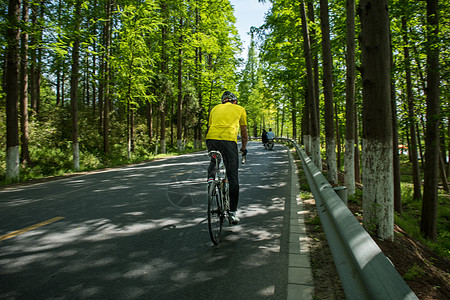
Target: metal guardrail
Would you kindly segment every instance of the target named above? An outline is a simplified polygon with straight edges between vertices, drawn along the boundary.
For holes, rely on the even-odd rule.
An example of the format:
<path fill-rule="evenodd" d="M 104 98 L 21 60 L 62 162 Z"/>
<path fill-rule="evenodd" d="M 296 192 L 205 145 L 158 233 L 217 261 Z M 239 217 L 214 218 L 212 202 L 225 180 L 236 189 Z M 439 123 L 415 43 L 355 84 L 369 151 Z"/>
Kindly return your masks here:
<path fill-rule="evenodd" d="M 290 142 L 295 148 L 301 160 L 310 188 L 315 200 L 320 219 L 326 235 L 344 290 L 347 299 L 377 299 L 381 300 L 418 299 L 414 293 L 406 283 L 390 261 L 382 252 L 378 246 L 353 215 L 303 149 L 294 140 L 282 138 L 276 140 Z"/>

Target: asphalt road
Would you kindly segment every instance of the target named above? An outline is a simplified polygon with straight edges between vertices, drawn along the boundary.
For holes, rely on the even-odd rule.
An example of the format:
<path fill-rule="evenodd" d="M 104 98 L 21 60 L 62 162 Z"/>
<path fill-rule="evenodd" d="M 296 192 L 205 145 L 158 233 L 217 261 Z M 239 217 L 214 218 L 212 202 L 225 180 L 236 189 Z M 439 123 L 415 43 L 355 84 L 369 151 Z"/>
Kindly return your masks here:
<path fill-rule="evenodd" d="M 286 299 L 287 293 L 289 228 L 288 200 L 291 196 L 291 164 L 286 147 L 276 144 L 273 151 L 264 150 L 259 142 L 250 142 L 246 165 L 240 166 L 240 199 L 238 215 L 242 220 L 238 226 L 224 226 L 222 243 L 214 247 L 209 238 L 206 216 L 206 170 L 208 163 L 206 152 L 201 152 L 34 185 L 0 190 L 0 299 Z"/>

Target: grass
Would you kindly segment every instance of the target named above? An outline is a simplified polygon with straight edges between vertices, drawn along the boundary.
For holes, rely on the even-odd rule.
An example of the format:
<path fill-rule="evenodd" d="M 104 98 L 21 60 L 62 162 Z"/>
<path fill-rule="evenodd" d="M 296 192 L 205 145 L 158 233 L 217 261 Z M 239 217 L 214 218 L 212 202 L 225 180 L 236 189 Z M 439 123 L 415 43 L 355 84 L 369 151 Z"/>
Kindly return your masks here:
<path fill-rule="evenodd" d="M 152 153 L 152 149 L 145 148 L 141 146 L 136 147 L 136 150 L 132 153 L 130 158 L 128 158 L 126 147 L 122 145 L 113 145 L 110 156 L 94 150 L 80 149 L 80 170 L 76 171 L 73 167 L 72 150 L 70 145 L 66 146 L 55 147 L 30 147 L 30 155 L 33 161 L 27 167 L 21 166 L 19 182 L 24 182 L 33 179 L 38 179 L 58 176 L 80 172 L 142 162 L 160 158 L 198 151 L 200 149 L 194 149 L 191 144 L 187 146 L 185 151 L 179 152 L 169 148 L 167 152 L 163 154 L 156 154 Z M 5 164 L 4 153 L 0 153 L 2 160 L 0 163 L 0 185 L 5 185 L 10 183 L 5 180 Z"/>
<path fill-rule="evenodd" d="M 450 195 L 439 189 L 438 196 L 437 229 L 437 241 L 432 241 L 424 238 L 420 231 L 420 224 L 422 207 L 422 203 L 421 199 L 413 199 L 412 170 L 411 165 L 407 156 L 403 155 L 401 158 L 400 170 L 401 176 L 401 188 L 402 214 L 395 214 L 395 223 L 404 230 L 413 238 L 421 242 L 440 256 L 450 259 Z M 349 196 L 348 201 L 361 205 L 362 201 L 362 190 L 356 189 L 355 194 Z M 300 181 L 302 191 L 308 190 L 304 179 Z M 411 270 L 410 276 L 414 276 L 417 270 Z M 362 217 L 362 214 L 356 213 L 358 217 Z M 420 177 L 423 179 L 423 172 Z"/>
<path fill-rule="evenodd" d="M 450 259 L 450 230 L 449 226 L 450 208 L 450 196 L 441 191 L 439 192 L 438 197 L 437 240 L 433 241 L 423 238 L 423 237 L 420 231 L 420 221 L 421 217 L 422 203 L 420 199 L 413 199 L 412 194 L 413 186 L 408 183 L 402 183 L 402 213 L 395 216 L 395 223 L 408 233 L 409 235 L 425 244 L 429 248 L 436 252 L 441 256 L 446 257 Z"/>
<path fill-rule="evenodd" d="M 416 264 L 414 264 L 403 276 L 404 279 L 407 280 L 415 280 L 422 277 L 425 271 Z"/>

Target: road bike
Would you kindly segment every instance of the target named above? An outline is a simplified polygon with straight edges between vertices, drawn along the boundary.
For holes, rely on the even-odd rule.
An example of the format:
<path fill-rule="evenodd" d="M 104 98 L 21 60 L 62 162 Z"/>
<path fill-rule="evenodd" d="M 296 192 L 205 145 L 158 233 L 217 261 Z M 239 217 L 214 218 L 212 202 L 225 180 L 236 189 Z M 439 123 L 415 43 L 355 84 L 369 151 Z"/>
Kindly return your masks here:
<path fill-rule="evenodd" d="M 215 179 L 208 179 L 208 207 L 207 214 L 209 231 L 212 242 L 216 245 L 220 242 L 221 233 L 225 219 L 229 219 L 229 195 L 228 191 L 229 185 L 223 160 L 222 154 L 218 151 L 211 151 L 207 153 L 210 158 L 215 160 Z"/>
<path fill-rule="evenodd" d="M 274 141 L 273 139 L 269 139 L 266 145 L 267 145 L 266 148 L 266 149 L 271 150 L 273 149 L 274 145 Z"/>
<path fill-rule="evenodd" d="M 211 151 L 207 153 L 210 158 L 215 160 L 215 177 L 208 180 L 208 207 L 207 211 L 208 225 L 211 240 L 216 246 L 220 241 L 224 221 L 228 219 L 230 225 L 233 223 L 229 214 L 230 205 L 229 194 L 229 184 L 222 155 L 219 151 Z M 243 153 L 241 162 L 244 164 L 246 159 L 246 154 Z"/>

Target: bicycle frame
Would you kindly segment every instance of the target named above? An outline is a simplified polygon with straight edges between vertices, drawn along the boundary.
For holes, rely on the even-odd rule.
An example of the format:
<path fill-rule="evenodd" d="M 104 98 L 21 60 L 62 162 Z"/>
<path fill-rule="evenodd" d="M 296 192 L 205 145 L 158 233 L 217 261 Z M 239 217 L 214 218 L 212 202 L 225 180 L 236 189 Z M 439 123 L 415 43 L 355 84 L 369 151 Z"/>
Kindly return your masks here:
<path fill-rule="evenodd" d="M 230 208 L 229 189 L 229 184 L 224 163 L 222 154 L 218 151 L 213 150 L 213 151 L 208 152 L 208 156 L 215 161 L 215 166 L 214 179 L 208 181 L 208 207 L 207 214 L 209 231 L 212 242 L 216 245 L 220 242 L 221 233 L 224 220 L 228 219 L 230 225 L 232 225 L 232 220 L 229 212 Z M 245 163 L 245 155 L 243 155 L 242 163 Z"/>
<path fill-rule="evenodd" d="M 224 166 L 222 154 L 218 151 L 213 150 L 208 153 L 210 157 L 215 159 L 216 166 L 215 167 L 215 177 L 214 182 L 220 186 L 221 194 L 222 192 L 222 197 L 221 197 L 223 202 L 222 204 L 226 213 L 227 212 L 229 211 L 229 193 L 228 195 L 229 188 L 228 177 L 227 179 L 225 164 Z"/>

